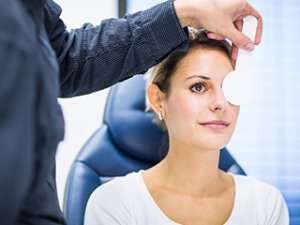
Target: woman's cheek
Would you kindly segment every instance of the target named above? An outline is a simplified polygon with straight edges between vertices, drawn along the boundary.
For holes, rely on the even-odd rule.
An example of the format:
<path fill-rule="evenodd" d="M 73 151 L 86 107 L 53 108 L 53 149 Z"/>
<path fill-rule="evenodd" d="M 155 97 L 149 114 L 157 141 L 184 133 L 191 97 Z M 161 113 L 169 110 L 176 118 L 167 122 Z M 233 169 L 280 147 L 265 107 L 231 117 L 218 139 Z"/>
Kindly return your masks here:
<path fill-rule="evenodd" d="M 176 95 L 171 99 L 170 98 L 169 107 L 169 112 L 170 112 L 179 119 L 179 118 L 183 118 L 186 120 L 188 119 L 197 120 L 197 116 L 204 108 L 204 102 L 199 100 L 199 97 L 197 98 L 193 96 L 187 97 L 188 96 Z"/>
<path fill-rule="evenodd" d="M 234 123 L 236 123 L 236 122 L 238 119 L 240 110 L 240 106 L 234 106 L 231 110 L 232 115 L 233 119 L 232 117 Z"/>

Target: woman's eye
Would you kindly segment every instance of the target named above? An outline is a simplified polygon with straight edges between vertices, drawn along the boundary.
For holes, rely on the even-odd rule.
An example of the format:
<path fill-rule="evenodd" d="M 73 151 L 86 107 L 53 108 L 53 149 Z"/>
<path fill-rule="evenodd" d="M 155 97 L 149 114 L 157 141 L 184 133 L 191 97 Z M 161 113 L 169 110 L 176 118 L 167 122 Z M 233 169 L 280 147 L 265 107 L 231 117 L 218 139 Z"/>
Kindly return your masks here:
<path fill-rule="evenodd" d="M 193 85 L 192 85 L 190 89 L 191 89 L 191 91 L 196 93 L 203 92 L 206 90 L 205 84 L 204 86 L 202 83 L 198 83 Z"/>

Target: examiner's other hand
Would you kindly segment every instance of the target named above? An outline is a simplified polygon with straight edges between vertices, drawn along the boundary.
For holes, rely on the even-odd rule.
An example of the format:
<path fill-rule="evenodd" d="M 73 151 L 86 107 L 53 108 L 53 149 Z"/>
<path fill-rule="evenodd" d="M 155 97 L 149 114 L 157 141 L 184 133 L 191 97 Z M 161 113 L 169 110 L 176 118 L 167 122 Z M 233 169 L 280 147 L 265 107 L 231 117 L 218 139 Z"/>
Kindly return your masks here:
<path fill-rule="evenodd" d="M 237 48 L 241 48 L 250 51 L 254 50 L 254 45 L 260 43 L 263 28 L 262 17 L 246 0 L 176 0 L 174 4 L 176 12 L 182 27 L 189 26 L 197 28 L 203 28 L 209 31 L 208 36 L 210 38 L 219 40 L 226 38 L 230 39 Z M 236 23 L 240 21 L 245 17 L 250 15 L 256 17 L 258 21 L 258 25 L 254 42 L 248 37 L 244 35 L 236 25 Z M 235 61 L 236 54 L 232 54 Z"/>

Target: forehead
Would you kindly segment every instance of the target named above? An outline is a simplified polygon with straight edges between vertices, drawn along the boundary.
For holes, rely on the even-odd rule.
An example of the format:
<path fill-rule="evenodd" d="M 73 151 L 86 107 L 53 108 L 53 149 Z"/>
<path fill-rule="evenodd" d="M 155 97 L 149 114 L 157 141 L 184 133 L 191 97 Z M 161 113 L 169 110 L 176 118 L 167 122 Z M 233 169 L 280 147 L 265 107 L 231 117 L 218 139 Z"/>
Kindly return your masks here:
<path fill-rule="evenodd" d="M 222 81 L 228 73 L 232 71 L 233 67 L 229 58 L 226 54 L 220 50 L 216 49 L 204 48 L 196 47 L 189 52 L 178 64 L 174 76 L 174 81 L 176 80 L 180 81 L 184 80 L 188 77 L 194 75 L 202 75 L 207 76 L 211 78 L 211 80 Z"/>

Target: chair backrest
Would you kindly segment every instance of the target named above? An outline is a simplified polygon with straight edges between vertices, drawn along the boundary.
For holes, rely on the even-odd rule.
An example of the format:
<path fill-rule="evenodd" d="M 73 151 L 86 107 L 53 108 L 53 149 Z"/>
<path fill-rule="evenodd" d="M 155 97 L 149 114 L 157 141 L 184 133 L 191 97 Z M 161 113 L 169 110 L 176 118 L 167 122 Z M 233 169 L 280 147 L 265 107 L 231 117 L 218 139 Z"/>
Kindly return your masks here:
<path fill-rule="evenodd" d="M 87 201 L 92 192 L 100 185 L 115 177 L 125 175 L 130 172 L 148 168 L 159 162 L 168 148 L 167 136 L 153 121 L 154 114 L 150 112 L 145 112 L 145 81 L 143 76 L 137 76 L 133 78 L 116 85 L 111 89 L 107 99 L 104 115 L 103 124 L 89 139 L 80 151 L 71 167 L 67 181 L 64 199 L 64 214 L 69 225 L 83 225 L 83 217 Z M 246 174 L 226 149 L 222 149 L 220 157 L 220 162 L 219 167 L 225 171 L 230 171 L 239 174 Z"/>

